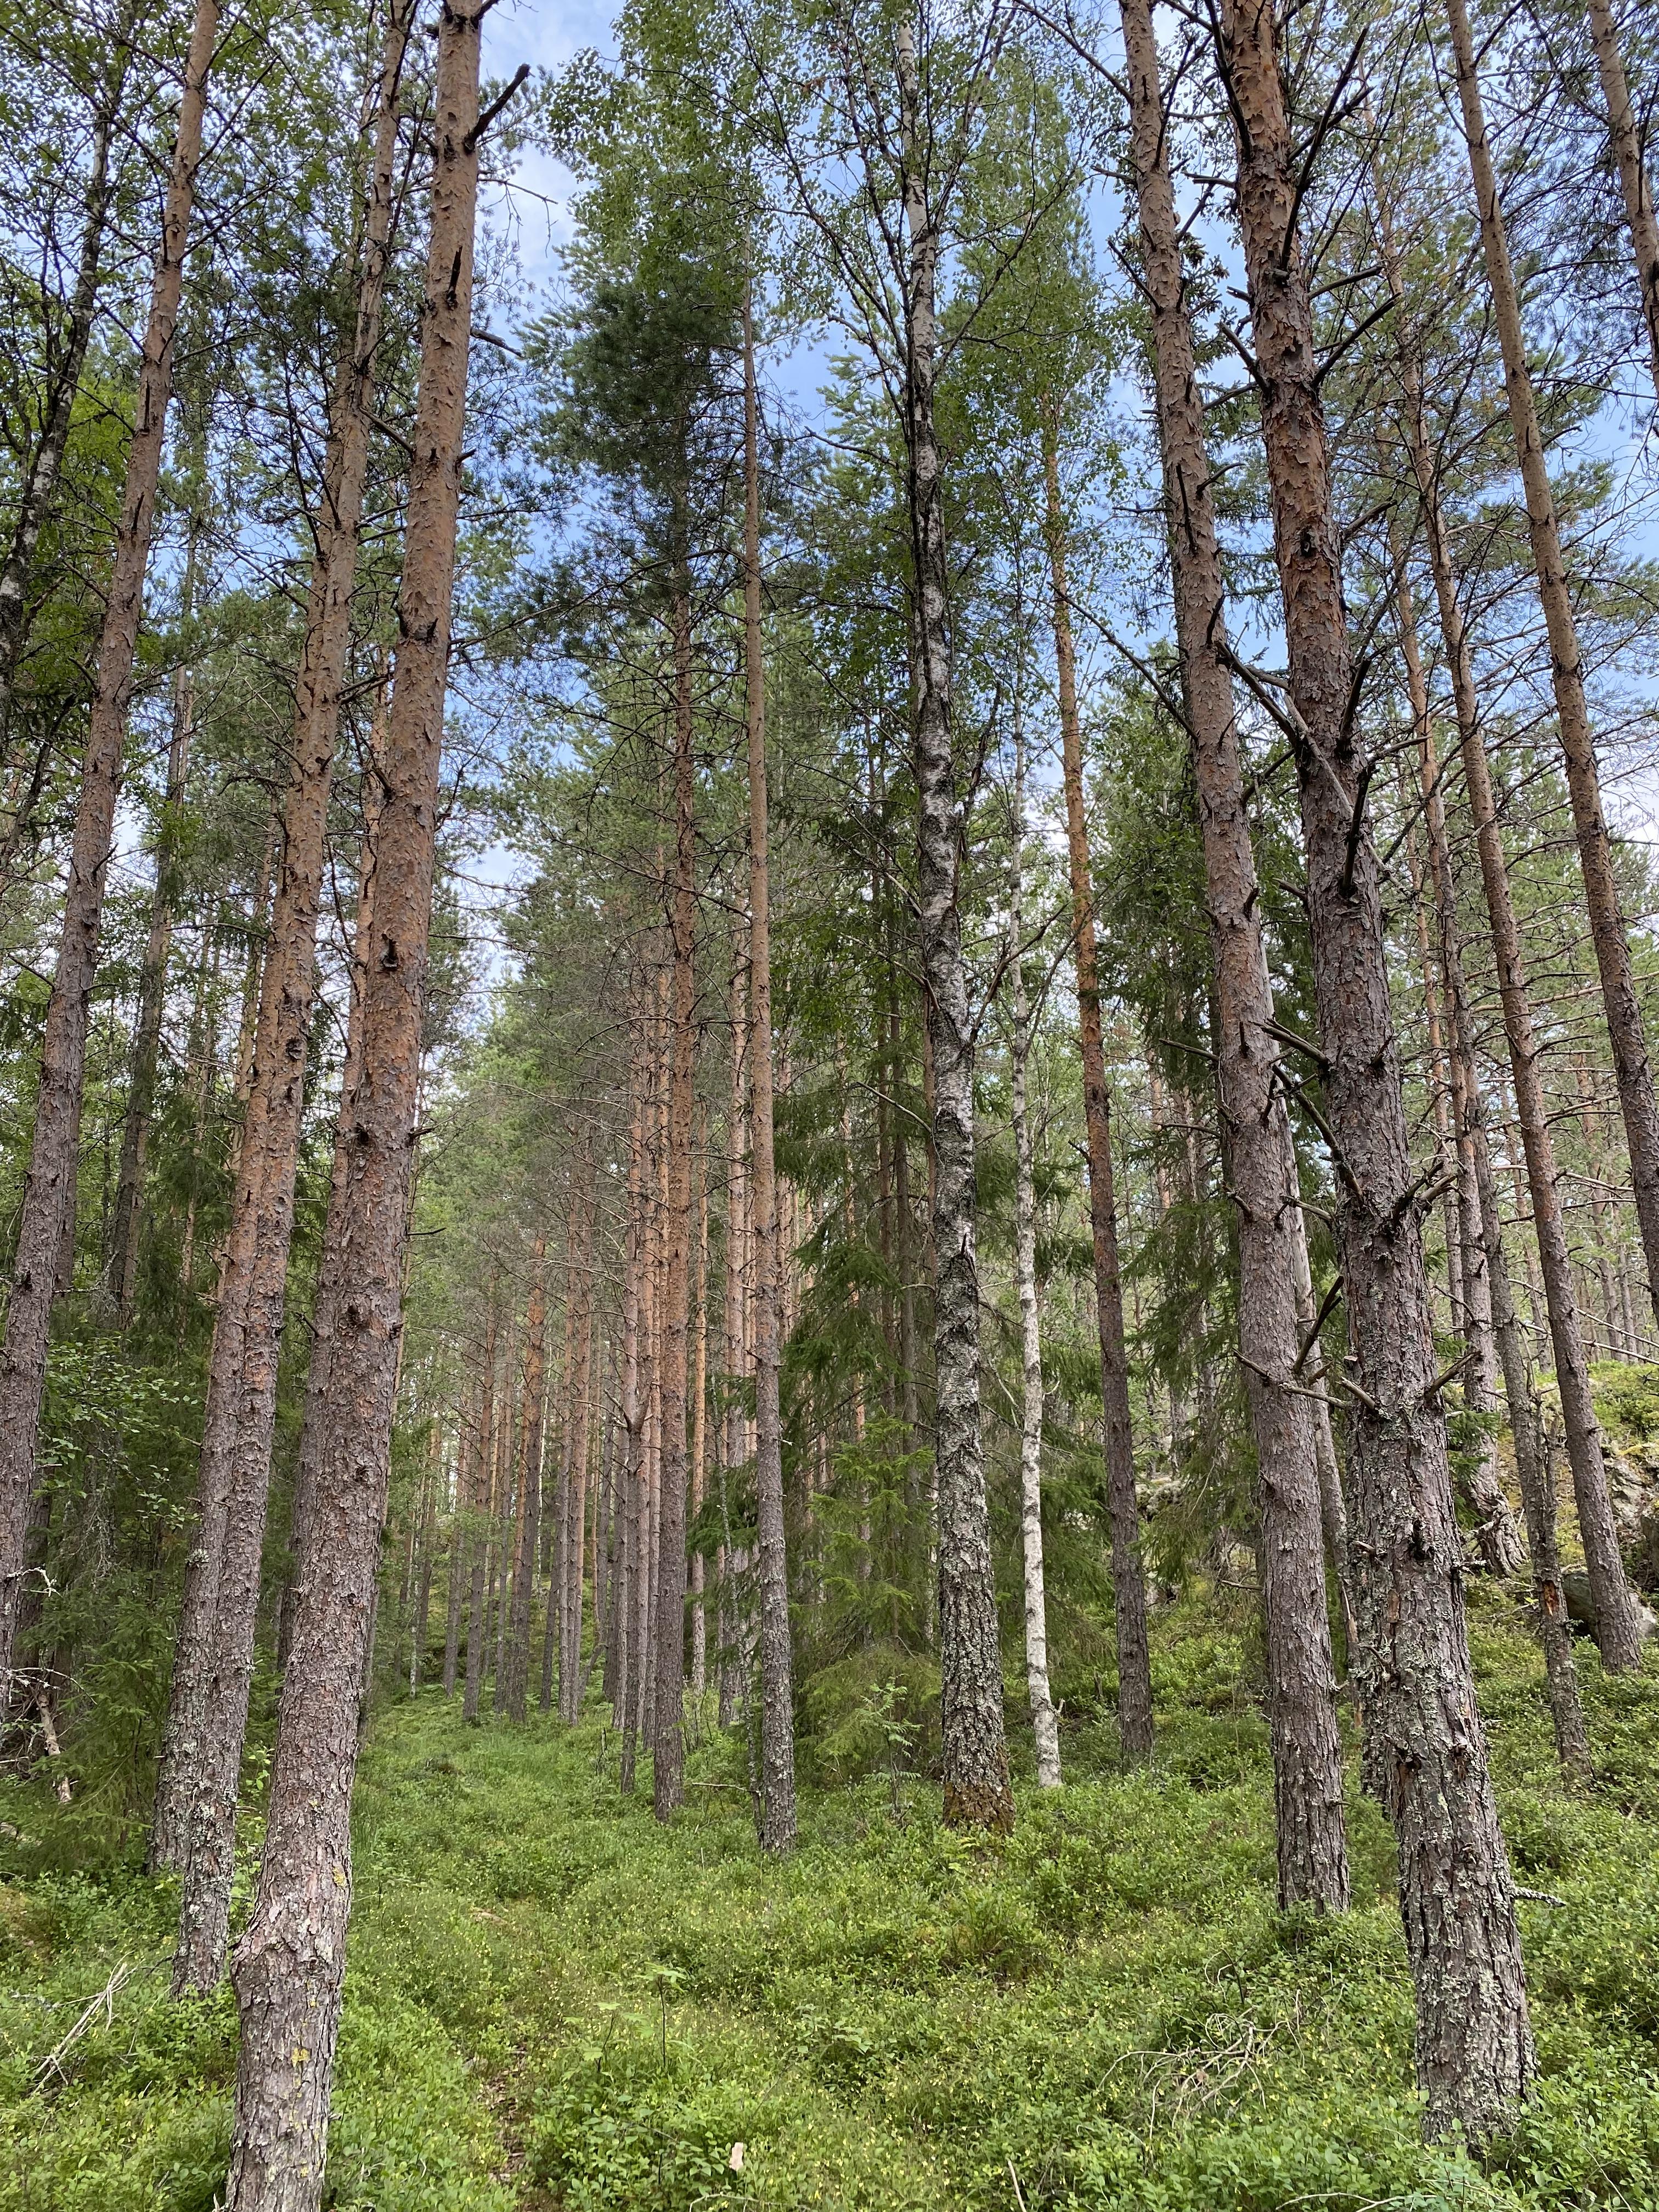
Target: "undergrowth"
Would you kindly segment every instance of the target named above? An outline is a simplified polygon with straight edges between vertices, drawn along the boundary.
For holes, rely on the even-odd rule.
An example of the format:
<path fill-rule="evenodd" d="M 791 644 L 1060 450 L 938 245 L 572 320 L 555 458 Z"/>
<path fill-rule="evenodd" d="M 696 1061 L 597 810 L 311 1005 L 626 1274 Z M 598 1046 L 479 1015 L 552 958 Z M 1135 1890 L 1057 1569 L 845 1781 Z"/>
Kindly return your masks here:
<path fill-rule="evenodd" d="M 939 1826 L 933 1784 L 897 1763 L 891 1701 L 874 1691 L 864 1778 L 806 1792 L 796 1857 L 767 1866 L 755 1849 L 740 1741 L 702 1736 L 690 1754 L 687 1811 L 666 1831 L 618 1789 L 616 1741 L 599 1724 L 465 1727 L 434 1691 L 380 1715 L 358 1790 L 356 1910 L 327 2201 L 340 2212 L 678 2212 L 724 2203 L 928 2212 L 1123 2207 L 1136 2212 L 1376 2212 L 1376 2208 L 1659 2207 L 1659 1681 L 1608 1682 L 1580 1650 L 1600 1773 L 1593 1792 L 1569 1798 L 1553 1779 L 1539 1661 L 1510 1598 L 1478 1589 L 1470 1626 L 1518 1881 L 1542 2073 L 1537 2097 L 1510 2136 L 1482 2154 L 1423 2145 L 1411 2069 L 1412 2010 L 1384 1825 L 1370 1803 L 1350 1797 L 1356 1909 L 1327 1925 L 1275 1911 L 1270 1784 L 1260 1718 L 1240 1684 L 1243 1645 L 1208 1599 L 1158 1619 L 1159 1759 L 1149 1773 L 1118 1772 L 1107 1723 L 1086 1711 L 1071 1726 L 1065 1790 L 1022 1789 L 1018 1830 L 1000 1848 Z M 172 1893 L 119 1856 L 76 1872 L 53 1867 L 56 1806 L 40 1789 L 9 1784 L 0 1844 L 0 2209 L 26 2212 L 209 2212 L 224 2172 L 234 2020 L 228 1996 L 177 2006 L 166 1994 Z M 838 1761 L 853 1739 L 842 1717 L 831 1727 Z"/>

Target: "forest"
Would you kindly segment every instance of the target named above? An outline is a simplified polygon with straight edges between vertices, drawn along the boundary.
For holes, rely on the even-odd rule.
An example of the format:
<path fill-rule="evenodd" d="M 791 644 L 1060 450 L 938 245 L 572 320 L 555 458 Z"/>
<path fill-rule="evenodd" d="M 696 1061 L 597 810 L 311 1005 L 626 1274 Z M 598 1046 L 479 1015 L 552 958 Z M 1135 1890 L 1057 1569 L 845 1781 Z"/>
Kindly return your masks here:
<path fill-rule="evenodd" d="M 0 2212 L 1659 2212 L 1659 12 L 1624 0 L 11 0 L 0 30 Z"/>

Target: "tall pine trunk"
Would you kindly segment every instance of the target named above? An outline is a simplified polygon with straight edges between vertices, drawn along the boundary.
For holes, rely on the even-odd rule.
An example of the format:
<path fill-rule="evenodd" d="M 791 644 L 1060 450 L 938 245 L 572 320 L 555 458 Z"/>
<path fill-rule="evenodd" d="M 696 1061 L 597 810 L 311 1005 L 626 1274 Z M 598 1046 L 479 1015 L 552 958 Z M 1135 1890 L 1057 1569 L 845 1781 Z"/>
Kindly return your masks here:
<path fill-rule="evenodd" d="M 1620 179 L 1636 267 L 1641 309 L 1656 385 L 1659 392 L 1659 230 L 1644 156 L 1643 137 L 1629 87 L 1612 0 L 1587 0 L 1600 82 L 1607 111 L 1609 146 Z"/>
<path fill-rule="evenodd" d="M 1227 635 L 1210 471 L 1170 179 L 1159 69 L 1149 0 L 1121 0 L 1139 211 L 1143 277 L 1152 307 L 1157 410 L 1180 651 L 1210 920 L 1215 981 L 1218 1093 L 1239 1242 L 1239 1353 L 1256 1449 L 1270 1735 L 1273 1758 L 1279 1903 L 1342 1911 L 1349 1888 L 1314 1409 L 1301 1380 L 1293 1240 L 1300 1194 L 1289 1188 L 1285 1103 L 1276 1084 L 1279 1051 L 1231 681 L 1219 655 Z"/>
<path fill-rule="evenodd" d="M 358 1754 L 358 1692 L 365 1662 L 389 1468 L 408 1204 L 416 1136 L 422 1000 L 426 979 L 472 292 L 472 248 L 477 193 L 480 9 L 448 0 L 441 14 L 432 128 L 435 171 L 399 632 L 376 852 L 375 951 L 365 976 L 362 1062 L 354 1104 L 355 1144 L 341 1206 L 351 1224 L 331 1354 L 329 1428 L 308 1544 L 300 1565 L 293 1645 L 283 1690 L 258 1893 L 233 1968 L 240 2032 L 226 2212 L 318 2212 L 351 1899 L 350 1796 Z"/>
<path fill-rule="evenodd" d="M 526 1318 L 524 1394 L 511 1592 L 507 1710 L 511 1719 L 521 1723 L 526 1720 L 534 1570 L 542 1510 L 541 1486 L 544 1408 L 545 1237 L 537 1236 Z"/>
<path fill-rule="evenodd" d="M 682 568 L 672 608 L 675 860 L 671 906 L 672 980 L 661 1344 L 659 1566 L 655 1605 L 657 1660 L 653 1742 L 653 1810 L 660 1821 L 684 1802 L 684 1729 L 687 1507 L 689 1493 L 689 1296 L 691 1231 L 691 1152 L 694 1121 L 696 870 L 694 718 L 692 693 L 690 579 Z M 586 1481 L 585 1455 L 571 1470 L 573 1490 Z"/>
<path fill-rule="evenodd" d="M 596 1197 L 593 1162 L 585 1155 L 579 1169 L 580 1178 L 572 1217 L 573 1240 L 567 1297 L 573 1305 L 569 1336 L 568 1384 L 559 1559 L 555 1573 L 557 1589 L 559 1711 L 562 1720 L 573 1726 L 580 1717 L 581 1697 L 580 1656 L 583 1592 L 582 1574 L 586 1470 L 590 1441 L 590 1405 L 592 1365 L 592 1264 Z"/>
<path fill-rule="evenodd" d="M 1630 1159 L 1633 1193 L 1650 1295 L 1659 1313 L 1659 1115 L 1603 808 L 1577 628 L 1526 351 L 1516 288 L 1485 123 L 1473 40 L 1464 0 L 1447 0 L 1455 64 L 1486 273 L 1502 352 L 1510 427 L 1524 490 L 1528 537 L 1549 645 L 1553 687 L 1586 899 Z M 1634 1665 L 1638 1651 L 1622 1620 L 1610 1625 L 1602 1655 L 1614 1667 Z"/>
<path fill-rule="evenodd" d="M 105 607 L 74 827 L 58 961 L 48 1000 L 30 1150 L 0 1354 L 0 1711 L 9 1697 L 15 1632 L 25 1564 L 26 1534 L 34 1484 L 52 1309 L 74 1218 L 78 1134 L 90 1005 L 123 762 L 124 741 L 173 375 L 174 341 L 218 11 L 217 0 L 197 0 L 137 391 L 137 404 Z"/>
<path fill-rule="evenodd" d="M 9 546 L 0 570 L 0 746 L 8 741 L 27 631 L 29 592 L 39 539 L 55 501 L 94 319 L 102 254 L 114 191 L 110 159 L 132 56 L 137 0 L 125 0 L 110 36 L 107 70 L 94 113 L 88 177 L 82 200 L 81 242 L 62 344 L 50 374 L 40 436 L 23 468 Z M 46 765 L 45 755 L 0 838 L 0 851 L 8 854 L 25 831 Z M 202 49 L 204 70 L 211 50 L 210 43 Z M 187 118 L 180 113 L 180 143 Z"/>
<path fill-rule="evenodd" d="M 1297 162 L 1279 55 L 1273 0 L 1223 0 L 1218 42 L 1238 143 L 1237 187 L 1288 653 L 1326 1115 L 1339 1191 L 1338 1229 L 1352 1349 L 1351 1467 L 1356 1600 L 1361 1631 L 1357 1684 L 1398 1846 L 1400 1903 L 1417 1997 L 1417 2071 L 1431 2135 L 1462 2126 L 1478 2141 L 1501 2125 L 1536 2073 L 1513 1894 L 1479 1715 L 1462 1606 L 1462 1565 L 1437 1374 L 1419 1216 L 1392 1021 L 1377 857 L 1364 816 L 1370 769 L 1356 741 L 1359 692 L 1349 648 L 1307 272 L 1297 233 Z"/>
<path fill-rule="evenodd" d="M 198 1540 L 206 1555 L 191 1598 L 208 1606 L 209 1630 L 182 1620 L 173 1681 L 174 1717 L 193 1729 L 194 1753 L 169 1740 L 167 1786 L 187 1800 L 176 1988 L 210 1988 L 224 1971 L 238 1788 L 252 1670 L 314 978 L 316 926 L 326 854 L 328 806 L 350 640 L 350 608 L 367 471 L 374 371 L 391 236 L 398 92 L 414 0 L 395 0 L 381 56 L 356 315 L 337 373 L 296 697 L 293 745 L 268 949 L 263 966 L 230 1224 L 222 1267 L 198 1478 Z"/>
<path fill-rule="evenodd" d="M 1075 683 L 1075 657 L 1059 471 L 1058 422 L 1051 407 L 1044 422 L 1045 520 L 1056 662 L 1083 1089 L 1097 1334 L 1102 1371 L 1104 1449 L 1110 1524 L 1120 1735 L 1123 1755 L 1133 1761 L 1148 1758 L 1153 1747 L 1153 1721 L 1145 1577 L 1141 1554 L 1115 1206 L 1110 1095 L 1105 1067 L 1091 869 L 1082 777 L 1082 737 Z"/>
<path fill-rule="evenodd" d="M 769 835 L 762 629 L 758 416 L 750 293 L 745 286 L 744 309 L 744 637 L 750 866 L 748 1072 L 750 1161 L 744 1200 L 753 1255 L 752 1305 L 755 1389 L 761 1680 L 761 1838 L 763 1848 L 776 1854 L 793 1848 L 797 1832 L 793 1698 L 793 1666 L 784 1506 L 781 1399 L 781 1258 L 774 1138 L 774 1089 L 769 909 Z M 739 1073 L 734 1048 L 732 1109 L 734 1154 Z"/>
<path fill-rule="evenodd" d="M 1559 1395 L 1595 1615 L 1596 1639 L 1607 1664 L 1630 1667 L 1639 1660 L 1641 1631 L 1620 1558 L 1559 1190 L 1554 1146 L 1522 951 L 1480 720 L 1473 663 L 1425 422 L 1419 355 L 1407 328 L 1401 338 L 1404 434 L 1416 483 L 1459 735 L 1460 755 L 1485 895 Z M 1543 1508 L 1543 1471 L 1538 1468 L 1527 1512 L 1534 1576 L 1547 1577 L 1540 1601 L 1547 1624 L 1555 1619 L 1560 1595 L 1534 1540 Z M 1386 270 L 1398 300 L 1397 264 L 1386 224 L 1382 239 Z M 1506 1367 L 1505 1389 L 1513 1416 L 1518 1401 Z M 1522 1427 L 1534 1429 L 1530 1410 Z"/>
<path fill-rule="evenodd" d="M 125 1321 L 130 1314 L 136 1287 L 140 1217 L 150 1122 L 153 1116 L 177 884 L 176 844 L 178 819 L 185 798 L 194 710 L 192 678 L 185 667 L 175 670 L 173 685 L 173 718 L 162 825 L 157 843 L 149 926 L 140 973 L 139 1006 L 130 1062 L 130 1077 L 110 1242 L 109 1287 L 119 1317 Z"/>

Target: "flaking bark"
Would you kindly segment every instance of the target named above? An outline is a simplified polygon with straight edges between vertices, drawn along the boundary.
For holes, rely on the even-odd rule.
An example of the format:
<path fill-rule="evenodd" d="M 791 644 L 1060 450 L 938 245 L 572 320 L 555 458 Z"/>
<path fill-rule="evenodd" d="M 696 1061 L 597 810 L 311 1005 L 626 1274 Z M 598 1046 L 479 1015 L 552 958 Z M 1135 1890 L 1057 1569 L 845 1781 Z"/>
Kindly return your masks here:
<path fill-rule="evenodd" d="M 357 1712 L 388 1477 L 409 1195 L 413 1164 L 467 372 L 478 167 L 479 5 L 447 0 L 441 13 L 432 130 L 434 178 L 405 559 L 376 859 L 375 942 L 365 982 L 362 1066 L 354 1101 L 351 1168 L 341 1203 L 352 1224 L 331 1358 L 330 1419 L 310 1540 L 300 1565 L 292 1653 L 283 1684 L 258 1896 L 233 1965 L 240 2030 L 227 2212 L 318 2212 L 352 1891 L 349 1808 L 358 1752 Z"/>

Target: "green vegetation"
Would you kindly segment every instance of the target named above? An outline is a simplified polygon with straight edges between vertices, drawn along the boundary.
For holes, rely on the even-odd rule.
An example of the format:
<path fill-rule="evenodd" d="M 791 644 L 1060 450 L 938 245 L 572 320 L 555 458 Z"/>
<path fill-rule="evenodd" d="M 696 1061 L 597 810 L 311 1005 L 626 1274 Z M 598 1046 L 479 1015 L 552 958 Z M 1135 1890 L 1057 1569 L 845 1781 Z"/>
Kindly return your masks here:
<path fill-rule="evenodd" d="M 1553 1771 L 1539 1659 L 1510 1598 L 1477 1584 L 1470 1620 L 1518 1882 L 1540 1894 L 1522 1905 L 1543 2082 L 1518 2131 L 1482 2162 L 1420 2142 L 1411 2065 L 1412 2005 L 1381 1814 L 1352 1797 L 1357 1911 L 1338 1924 L 1312 1925 L 1275 1911 L 1270 1771 L 1250 1680 L 1245 1602 L 1202 1590 L 1158 1621 L 1159 1761 L 1151 1776 L 1115 1773 L 1109 1721 L 1085 1710 L 1067 1716 L 1067 1788 L 1022 1793 L 1018 1831 L 1004 1848 L 941 1828 L 929 1780 L 890 1769 L 891 1700 L 871 1692 L 869 1774 L 804 1796 L 802 1849 L 787 1865 L 763 1864 L 753 1843 L 740 1738 L 703 1734 L 690 1759 L 688 1810 L 666 1831 L 617 1788 L 616 1740 L 600 1725 L 465 1728 L 434 1690 L 380 1715 L 358 1790 L 356 1911 L 327 2199 L 337 2212 L 673 2211 L 725 2202 L 923 2212 L 1018 2206 L 1255 2212 L 1292 2207 L 1659 2207 L 1659 1680 L 1609 1681 L 1580 1648 L 1599 1770 L 1593 1796 L 1564 1796 Z M 62 1812 L 40 1782 L 4 1786 L 0 1935 L 0 2206 L 15 2212 L 209 2212 L 226 2160 L 235 2014 L 228 1993 L 177 2006 L 166 1996 L 172 1893 L 118 1856 L 92 1871 L 43 1871 Z"/>

